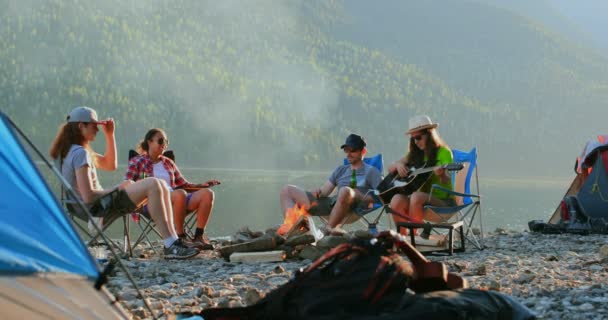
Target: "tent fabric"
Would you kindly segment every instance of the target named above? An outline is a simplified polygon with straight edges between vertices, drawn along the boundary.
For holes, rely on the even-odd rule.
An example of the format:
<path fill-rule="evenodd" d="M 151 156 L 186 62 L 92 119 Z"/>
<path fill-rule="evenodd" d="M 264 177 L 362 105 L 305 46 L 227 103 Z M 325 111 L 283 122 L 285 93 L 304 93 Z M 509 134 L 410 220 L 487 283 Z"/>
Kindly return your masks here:
<path fill-rule="evenodd" d="M 0 276 L 0 309 L 2 313 L 3 319 L 96 319 L 100 320 L 113 319 L 129 319 L 123 308 L 116 302 L 114 297 L 103 286 L 100 290 L 96 290 L 88 279 L 77 276 L 69 276 L 41 277 L 28 275 L 24 276 L 14 276 Z"/>
<path fill-rule="evenodd" d="M 608 149 L 595 154 L 592 170 L 589 176 L 587 176 L 578 193 L 577 194 L 578 203 L 583 208 L 584 212 L 589 218 L 596 219 L 604 219 L 608 223 L 608 177 L 604 160 L 605 161 L 608 157 Z"/>
<path fill-rule="evenodd" d="M 593 165 L 593 163 L 595 160 L 592 156 L 596 150 L 608 148 L 608 135 L 598 135 L 596 139 L 588 141 L 585 145 L 581 154 L 577 160 L 577 165 L 576 172 L 579 174 L 583 172 L 583 170 Z"/>
<path fill-rule="evenodd" d="M 0 202 L 0 254 L 0 274 L 26 274 L 44 272 L 77 274 L 95 280 L 99 275 L 96 264 L 68 219 L 31 159 L 17 138 L 16 132 L 5 114 L 0 112 L 0 139 L 2 147 L 0 151 L 0 194 L 3 198 Z"/>

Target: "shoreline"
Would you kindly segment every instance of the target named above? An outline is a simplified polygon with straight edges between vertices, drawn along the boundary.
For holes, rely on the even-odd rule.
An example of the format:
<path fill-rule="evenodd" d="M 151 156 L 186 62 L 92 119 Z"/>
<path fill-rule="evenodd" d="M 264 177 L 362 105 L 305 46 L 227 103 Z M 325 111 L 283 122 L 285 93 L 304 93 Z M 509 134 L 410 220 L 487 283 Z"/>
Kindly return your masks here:
<path fill-rule="evenodd" d="M 488 234 L 485 239 L 486 249 L 482 250 L 467 247 L 467 251 L 453 256 L 427 257 L 431 260 L 444 262 L 450 271 L 458 273 L 467 279 L 471 288 L 495 290 L 511 296 L 529 308 L 541 318 L 552 319 L 608 319 L 608 238 L 604 235 L 547 235 L 524 232 L 508 232 L 497 229 L 497 233 Z M 267 293 L 290 280 L 295 271 L 310 264 L 312 260 L 289 260 L 278 263 L 243 264 L 227 262 L 215 252 L 205 251 L 194 259 L 179 261 L 166 261 L 155 255 L 148 258 L 133 258 L 129 260 L 122 260 L 155 311 L 167 315 L 187 311 L 194 312 L 213 307 L 236 307 L 254 304 Z M 109 277 L 108 289 L 119 298 L 121 305 L 137 319 L 149 317 L 149 312 L 143 308 L 143 303 L 121 269 Z"/>

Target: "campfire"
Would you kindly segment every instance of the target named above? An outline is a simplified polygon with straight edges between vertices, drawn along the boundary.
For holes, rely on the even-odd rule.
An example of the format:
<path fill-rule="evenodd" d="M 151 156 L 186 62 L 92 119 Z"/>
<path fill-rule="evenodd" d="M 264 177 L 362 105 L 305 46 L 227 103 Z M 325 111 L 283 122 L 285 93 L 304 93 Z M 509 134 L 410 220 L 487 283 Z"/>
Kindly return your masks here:
<path fill-rule="evenodd" d="M 299 207 L 296 203 L 292 208 L 288 208 L 285 215 L 284 221 L 277 231 L 278 234 L 284 236 L 290 232 L 297 224 L 310 215 L 305 208 Z"/>

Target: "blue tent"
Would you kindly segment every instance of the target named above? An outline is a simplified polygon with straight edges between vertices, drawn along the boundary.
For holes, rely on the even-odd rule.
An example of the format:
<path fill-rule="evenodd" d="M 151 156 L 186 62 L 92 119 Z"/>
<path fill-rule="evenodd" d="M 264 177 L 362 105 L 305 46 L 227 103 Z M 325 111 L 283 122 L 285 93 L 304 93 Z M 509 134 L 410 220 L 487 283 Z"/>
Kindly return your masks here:
<path fill-rule="evenodd" d="M 103 288 L 99 292 L 93 285 L 100 275 L 95 262 L 30 157 L 21 144 L 14 126 L 5 114 L 0 111 L 0 194 L 2 198 L 0 202 L 0 300 L 3 315 L 8 318 L 22 317 L 28 319 L 37 318 L 121 318 L 125 315 L 108 304 L 112 299 Z"/>

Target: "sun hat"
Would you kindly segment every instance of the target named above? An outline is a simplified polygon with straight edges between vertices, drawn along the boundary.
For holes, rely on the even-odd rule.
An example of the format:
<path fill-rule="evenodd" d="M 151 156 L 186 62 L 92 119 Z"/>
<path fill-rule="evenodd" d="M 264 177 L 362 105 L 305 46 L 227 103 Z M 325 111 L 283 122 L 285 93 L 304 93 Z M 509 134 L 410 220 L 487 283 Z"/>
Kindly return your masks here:
<path fill-rule="evenodd" d="M 406 134 L 410 134 L 414 132 L 426 129 L 437 128 L 438 124 L 432 122 L 429 116 L 425 115 L 418 115 L 411 118 L 410 117 L 409 124 L 409 128 Z"/>
<path fill-rule="evenodd" d="M 80 122 L 89 123 L 102 124 L 106 124 L 106 121 L 99 121 L 96 111 L 91 108 L 83 106 L 74 108 L 67 117 L 67 122 Z"/>
<path fill-rule="evenodd" d="M 341 149 L 344 149 L 346 147 L 350 147 L 356 150 L 360 150 L 364 148 L 366 145 L 364 138 L 359 135 L 355 134 L 350 134 L 346 139 L 345 143 L 341 146 Z"/>

